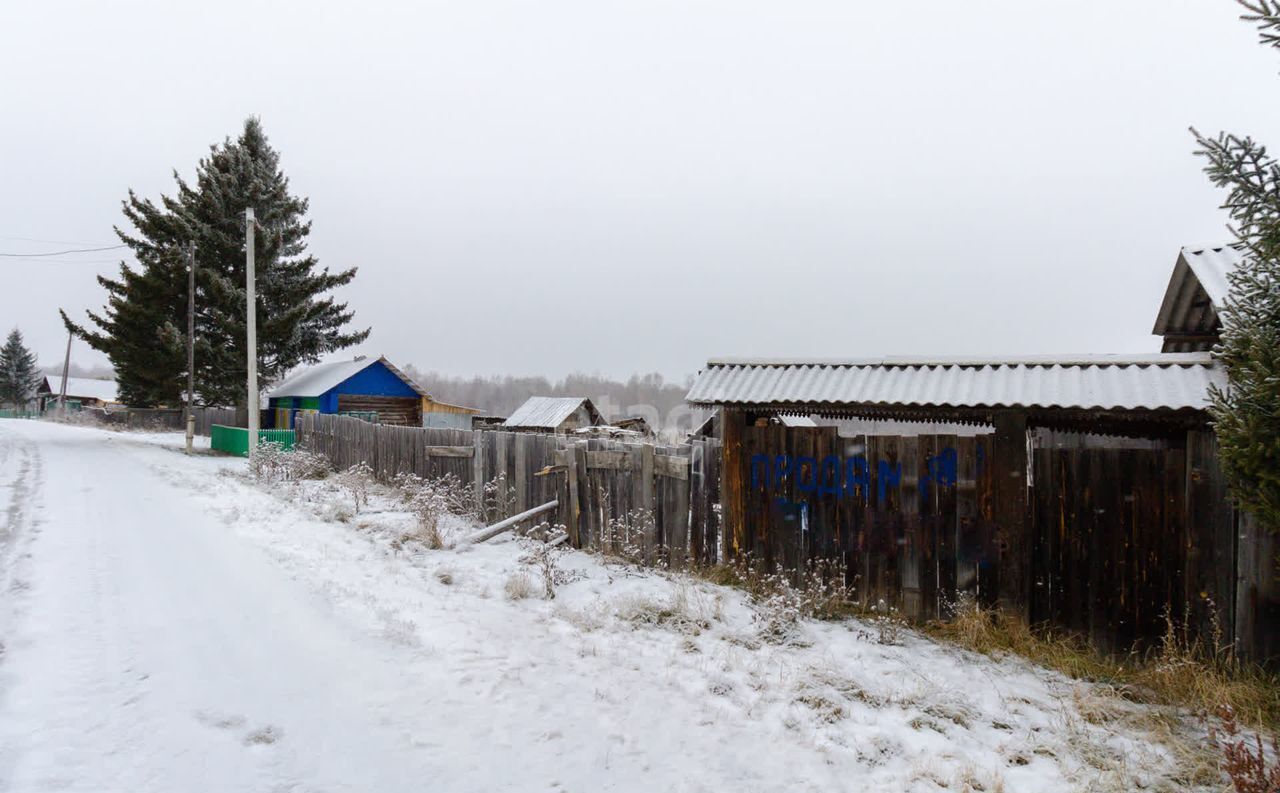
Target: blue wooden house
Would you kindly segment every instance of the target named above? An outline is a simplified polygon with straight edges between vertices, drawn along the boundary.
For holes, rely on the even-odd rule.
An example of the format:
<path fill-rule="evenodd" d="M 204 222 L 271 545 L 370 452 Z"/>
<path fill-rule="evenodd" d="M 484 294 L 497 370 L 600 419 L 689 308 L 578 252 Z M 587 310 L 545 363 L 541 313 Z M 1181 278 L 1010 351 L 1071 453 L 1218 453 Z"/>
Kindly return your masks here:
<path fill-rule="evenodd" d="M 292 428 L 298 411 L 312 411 L 328 414 L 350 414 L 381 423 L 422 427 L 424 404 L 431 399 L 424 390 L 384 358 L 372 359 L 362 356 L 351 360 L 317 365 L 294 375 L 269 392 L 268 403 L 274 428 Z"/>

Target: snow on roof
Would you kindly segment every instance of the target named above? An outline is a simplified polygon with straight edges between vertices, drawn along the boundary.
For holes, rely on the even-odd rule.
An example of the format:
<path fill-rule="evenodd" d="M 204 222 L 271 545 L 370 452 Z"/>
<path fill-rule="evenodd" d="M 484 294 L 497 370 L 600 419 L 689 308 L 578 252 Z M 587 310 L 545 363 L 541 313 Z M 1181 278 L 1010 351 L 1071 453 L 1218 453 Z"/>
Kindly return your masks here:
<path fill-rule="evenodd" d="M 352 360 L 327 363 L 313 366 L 293 375 L 267 394 L 269 398 L 300 397 L 318 397 L 376 363 L 382 363 L 421 396 L 429 396 L 426 392 L 383 357 L 372 359 L 365 356 L 361 356 Z"/>
<path fill-rule="evenodd" d="M 1237 268 L 1244 257 L 1243 251 L 1235 244 L 1210 248 L 1183 248 L 1180 255 L 1185 259 L 1217 310 L 1221 310 L 1229 292 L 1228 274 Z"/>
<path fill-rule="evenodd" d="M 779 422 L 784 426 L 791 428 L 814 428 L 818 426 L 811 416 L 800 416 L 785 414 L 778 416 Z"/>
<path fill-rule="evenodd" d="M 511 414 L 502 425 L 508 427 L 555 429 L 581 407 L 585 405 L 594 418 L 598 414 L 588 398 L 576 397 L 541 397 L 535 396 L 528 399 Z"/>
<path fill-rule="evenodd" d="M 1170 334 L 1214 334 L 1218 326 L 1218 314 L 1224 306 L 1229 292 L 1229 274 L 1237 268 L 1244 259 L 1244 252 L 1235 244 L 1213 247 L 1185 247 L 1181 249 L 1163 298 L 1153 330 L 1154 334 L 1164 336 Z M 1182 343 L 1174 342 L 1175 349 Z"/>
<path fill-rule="evenodd" d="M 1225 383 L 1225 376 L 1206 352 L 1123 356 L 1054 356 L 1034 358 L 872 359 L 858 361 L 713 359 L 700 374 L 685 399 L 694 404 L 784 405 L 789 404 L 943 406 L 952 407 L 1039 407 L 1105 409 L 1204 409 L 1208 404 L 1208 385 Z"/>
<path fill-rule="evenodd" d="M 67 377 L 66 397 L 73 399 L 83 399 L 88 398 L 110 403 L 117 402 L 117 383 L 113 380 L 71 377 Z M 51 375 L 47 379 L 52 394 L 61 395 L 61 376 Z"/>

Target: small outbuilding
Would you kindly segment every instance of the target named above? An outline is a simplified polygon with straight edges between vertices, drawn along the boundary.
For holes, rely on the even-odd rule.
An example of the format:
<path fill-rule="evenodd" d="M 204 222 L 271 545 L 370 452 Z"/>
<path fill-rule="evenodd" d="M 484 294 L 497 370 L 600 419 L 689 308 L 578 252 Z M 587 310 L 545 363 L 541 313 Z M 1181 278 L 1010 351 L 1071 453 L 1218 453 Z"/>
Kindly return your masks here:
<path fill-rule="evenodd" d="M 1243 656 L 1262 661 L 1280 658 L 1280 584 L 1276 576 L 1277 539 L 1232 505 L 1209 414 L 1211 390 L 1226 387 L 1226 369 L 1209 353 L 1220 336 L 1230 274 L 1245 260 L 1241 250 L 1228 246 L 1181 249 L 1153 326 L 1163 351 L 1156 353 L 994 357 L 710 359 L 686 397 L 691 406 L 719 412 L 699 432 L 714 431 L 721 440 L 722 557 L 752 559 L 767 567 L 801 571 L 811 564 L 833 564 L 868 603 L 886 603 L 910 618 L 939 619 L 961 598 L 1086 637 L 1101 650 L 1125 652 L 1157 645 L 1170 622 L 1206 643 L 1224 640 Z M 817 426 L 798 426 L 796 417 L 818 418 Z"/>
<path fill-rule="evenodd" d="M 107 409 L 123 407 L 118 398 L 117 385 L 115 380 L 73 377 L 67 377 L 66 396 L 68 406 L 74 409 L 90 408 L 97 409 Z M 55 407 L 61 395 L 62 377 L 43 377 L 37 393 L 38 406 L 40 411 Z"/>
<path fill-rule="evenodd" d="M 311 367 L 287 379 L 267 394 L 274 427 L 282 429 L 293 427 L 298 411 L 311 411 L 326 414 L 351 414 L 381 423 L 414 426 L 422 424 L 423 403 L 430 395 L 383 357 L 373 359 L 361 356 L 352 360 L 327 363 Z"/>
<path fill-rule="evenodd" d="M 500 428 L 507 431 L 562 433 L 574 432 L 583 428 L 607 424 L 590 399 L 578 397 L 535 397 L 530 398 L 513 412 Z"/>
<path fill-rule="evenodd" d="M 483 413 L 482 409 L 455 405 L 437 400 L 429 395 L 422 400 L 423 410 L 422 426 L 430 428 L 463 429 L 469 430 L 473 429 L 475 420 L 479 418 Z"/>

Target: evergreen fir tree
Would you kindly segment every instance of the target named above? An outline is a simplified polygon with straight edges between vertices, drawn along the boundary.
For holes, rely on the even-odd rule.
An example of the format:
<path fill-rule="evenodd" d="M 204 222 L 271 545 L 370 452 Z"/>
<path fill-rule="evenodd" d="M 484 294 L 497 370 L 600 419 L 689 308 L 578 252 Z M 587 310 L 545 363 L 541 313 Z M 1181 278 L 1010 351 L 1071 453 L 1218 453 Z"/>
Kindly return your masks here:
<path fill-rule="evenodd" d="M 1280 300 L 1280 163 L 1251 138 L 1222 133 L 1211 139 L 1193 131 L 1208 162 L 1205 170 L 1214 184 L 1229 191 L 1224 207 L 1230 212 L 1233 231 L 1246 254 L 1242 264 L 1230 277 L 1230 293 L 1223 311 L 1221 340 L 1215 352 L 1226 368 L 1228 381 L 1226 389 L 1213 388 L 1211 409 L 1223 463 L 1235 501 L 1272 531 L 1280 531 Z M 1280 2 L 1273 0 L 1240 1 L 1247 11 L 1243 18 L 1258 25 L 1263 43 L 1280 49 Z"/>
<path fill-rule="evenodd" d="M 8 336 L 6 342 L 0 349 L 0 404 L 7 404 L 17 408 L 22 408 L 35 398 L 41 376 L 38 369 L 36 357 L 25 345 L 21 333 L 15 328 Z"/>
<path fill-rule="evenodd" d="M 294 196 L 257 118 L 249 118 L 239 138 L 211 147 L 210 155 L 200 161 L 194 183 L 188 184 L 175 174 L 178 192 L 159 206 L 131 195 L 123 208 L 136 233 L 116 232 L 133 249 L 139 269 L 123 268 L 119 279 L 100 279 L 108 291 L 108 306 L 102 315 L 90 314 L 94 331 L 67 321 L 70 327 L 111 358 L 123 397 L 138 405 L 179 404 L 185 384 L 186 244 L 193 240 L 197 245 L 196 386 L 199 399 L 207 404 L 242 405 L 246 402 L 245 209 L 252 207 L 256 214 L 255 251 L 259 378 L 264 389 L 296 366 L 363 341 L 370 332 L 346 330 L 353 316 L 345 304 L 336 302 L 329 293 L 353 279 L 356 268 L 331 273 L 305 251 L 311 223 L 305 219 L 309 201 Z"/>
<path fill-rule="evenodd" d="M 187 275 L 181 249 L 190 237 L 189 227 L 182 222 L 181 207 L 166 197 L 160 207 L 130 192 L 122 210 L 135 230 L 129 234 L 116 227 L 116 235 L 131 248 L 138 265 L 132 267 L 121 264 L 118 278 L 97 278 L 108 294 L 105 312 L 88 314 L 97 330 L 88 330 L 62 317 L 70 330 L 86 340 L 90 346 L 108 355 L 116 374 L 119 397 L 126 404 L 141 407 L 171 406 L 179 403 L 186 384 L 185 334 L 187 303 Z M 196 328 L 201 350 L 207 345 Z"/>

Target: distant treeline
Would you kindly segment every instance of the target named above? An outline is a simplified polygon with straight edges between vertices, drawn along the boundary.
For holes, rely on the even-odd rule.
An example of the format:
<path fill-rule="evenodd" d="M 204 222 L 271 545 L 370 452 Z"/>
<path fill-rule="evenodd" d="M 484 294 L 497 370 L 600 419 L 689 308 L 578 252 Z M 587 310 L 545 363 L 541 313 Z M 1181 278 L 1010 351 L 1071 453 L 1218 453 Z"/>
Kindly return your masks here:
<path fill-rule="evenodd" d="M 681 383 L 668 382 L 659 373 L 635 374 L 624 382 L 600 376 L 575 373 L 555 382 L 540 376 L 491 376 L 453 377 L 430 371 L 425 372 L 410 365 L 405 367 L 406 373 L 431 393 L 432 397 L 445 402 L 480 408 L 490 415 L 506 416 L 531 396 L 570 396 L 590 398 L 609 420 L 628 415 L 642 414 L 652 422 L 656 418 L 661 428 L 688 424 L 684 409 L 684 397 L 693 381 L 691 376 Z"/>

